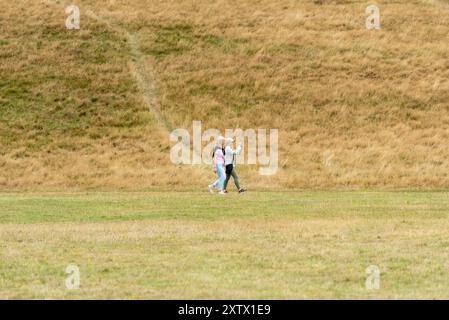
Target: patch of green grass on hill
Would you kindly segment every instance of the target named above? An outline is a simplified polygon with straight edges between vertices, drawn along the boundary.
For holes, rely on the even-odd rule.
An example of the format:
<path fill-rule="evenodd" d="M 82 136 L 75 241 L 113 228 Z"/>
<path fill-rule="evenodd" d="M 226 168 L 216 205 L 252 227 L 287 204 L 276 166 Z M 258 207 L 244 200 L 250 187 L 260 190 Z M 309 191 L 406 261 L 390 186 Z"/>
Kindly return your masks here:
<path fill-rule="evenodd" d="M 125 77 L 128 49 L 125 40 L 103 26 L 93 26 L 87 31 L 75 32 L 65 29 L 64 25 L 56 24 L 33 26 L 34 33 L 27 38 L 16 39 L 1 50 L 7 51 L 20 48 L 2 64 L 2 78 L 0 84 L 1 108 L 0 117 L 1 129 L 0 133 L 4 152 L 27 142 L 34 146 L 34 151 L 48 146 L 60 136 L 69 137 L 87 137 L 97 130 L 106 129 L 105 135 L 111 134 L 116 127 L 132 128 L 143 125 L 143 119 L 149 118 L 139 116 L 144 112 L 135 97 L 137 90 L 133 79 Z"/>
<path fill-rule="evenodd" d="M 161 25 L 149 25 L 144 27 L 140 27 L 139 32 L 142 43 L 142 52 L 152 56 L 159 60 L 170 55 L 180 55 L 189 51 L 201 49 L 210 50 L 217 50 L 228 53 L 234 53 L 238 50 L 246 50 L 251 53 L 249 39 L 241 38 L 232 38 L 214 34 L 208 33 L 208 31 L 192 25 L 187 24 Z M 147 40 L 155 39 L 151 41 Z"/>

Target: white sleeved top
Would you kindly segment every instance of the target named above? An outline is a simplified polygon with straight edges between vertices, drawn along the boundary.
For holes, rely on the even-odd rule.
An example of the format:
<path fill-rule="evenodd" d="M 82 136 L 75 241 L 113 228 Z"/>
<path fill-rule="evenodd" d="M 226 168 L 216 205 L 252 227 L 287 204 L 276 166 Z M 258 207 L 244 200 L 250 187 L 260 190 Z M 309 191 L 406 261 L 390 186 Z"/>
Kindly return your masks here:
<path fill-rule="evenodd" d="M 234 164 L 235 166 L 236 159 L 236 155 L 238 155 L 241 153 L 242 149 L 241 145 L 239 145 L 236 149 L 232 149 L 232 147 L 230 146 L 226 146 L 225 151 L 225 165 Z"/>

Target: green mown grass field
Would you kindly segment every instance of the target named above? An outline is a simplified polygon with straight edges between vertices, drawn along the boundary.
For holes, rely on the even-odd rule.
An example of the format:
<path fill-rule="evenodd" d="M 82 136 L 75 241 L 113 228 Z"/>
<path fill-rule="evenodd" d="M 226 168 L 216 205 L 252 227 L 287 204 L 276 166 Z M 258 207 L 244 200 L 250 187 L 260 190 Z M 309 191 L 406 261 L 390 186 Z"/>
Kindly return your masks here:
<path fill-rule="evenodd" d="M 150 299 L 232 299 L 373 298 L 449 298 L 449 197 L 447 191 L 256 191 L 241 195 L 231 193 L 224 197 L 213 196 L 205 192 L 151 192 L 22 193 L 0 193 L 0 299 L 28 298 L 65 299 L 91 298 Z M 76 265 L 80 272 L 80 288 L 72 290 L 66 287 L 67 265 Z M 366 268 L 374 266 L 380 269 L 380 287 L 368 290 Z"/>

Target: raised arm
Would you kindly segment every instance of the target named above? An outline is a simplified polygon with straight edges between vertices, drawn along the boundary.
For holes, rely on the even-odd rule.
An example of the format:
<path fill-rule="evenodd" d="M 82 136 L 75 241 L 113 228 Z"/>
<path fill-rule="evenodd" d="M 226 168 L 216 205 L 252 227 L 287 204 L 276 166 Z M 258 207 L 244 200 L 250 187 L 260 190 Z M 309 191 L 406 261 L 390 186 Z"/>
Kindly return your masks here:
<path fill-rule="evenodd" d="M 240 154 L 242 150 L 242 146 L 240 144 L 236 149 L 232 149 L 232 147 L 231 146 L 227 146 L 225 150 L 226 152 L 226 153 L 239 155 Z"/>

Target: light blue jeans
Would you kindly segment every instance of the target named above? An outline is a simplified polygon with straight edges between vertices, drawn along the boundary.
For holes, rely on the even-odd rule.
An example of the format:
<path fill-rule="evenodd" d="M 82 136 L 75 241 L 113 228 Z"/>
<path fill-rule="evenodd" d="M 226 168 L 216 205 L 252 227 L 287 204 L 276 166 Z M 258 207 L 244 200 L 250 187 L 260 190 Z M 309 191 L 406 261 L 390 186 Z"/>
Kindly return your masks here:
<path fill-rule="evenodd" d="M 223 164 L 218 164 L 216 165 L 217 169 L 218 181 L 217 188 L 219 192 L 223 190 L 223 187 L 226 177 L 224 166 Z"/>

